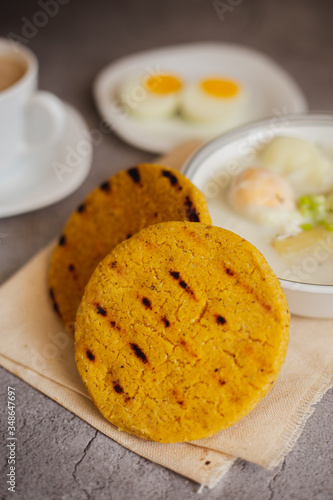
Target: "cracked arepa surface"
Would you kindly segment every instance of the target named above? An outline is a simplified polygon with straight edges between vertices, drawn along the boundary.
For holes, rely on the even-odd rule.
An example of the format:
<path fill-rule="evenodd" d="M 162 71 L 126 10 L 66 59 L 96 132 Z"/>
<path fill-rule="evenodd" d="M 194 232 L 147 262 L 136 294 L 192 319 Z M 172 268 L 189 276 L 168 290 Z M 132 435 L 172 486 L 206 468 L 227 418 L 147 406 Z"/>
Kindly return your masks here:
<path fill-rule="evenodd" d="M 85 286 L 99 261 L 117 245 L 143 228 L 156 223 L 173 220 L 211 223 L 211 221 L 204 195 L 187 179 L 181 173 L 165 167 L 149 164 L 142 164 L 120 172 L 94 190 L 72 215 L 69 219 L 52 257 L 49 280 L 51 298 L 55 309 L 68 329 L 73 330 L 76 312 L 82 298 Z"/>
<path fill-rule="evenodd" d="M 207 437 L 235 423 L 251 411 L 274 384 L 284 360 L 287 349 L 290 317 L 285 296 L 278 280 L 258 250 L 245 240 L 229 231 L 202 223 L 180 222 L 165 222 L 144 229 L 130 239 L 117 246 L 97 267 L 88 284 L 76 318 L 75 350 L 78 370 L 95 404 L 104 417 L 120 429 L 140 437 L 165 443 L 187 441 Z"/>

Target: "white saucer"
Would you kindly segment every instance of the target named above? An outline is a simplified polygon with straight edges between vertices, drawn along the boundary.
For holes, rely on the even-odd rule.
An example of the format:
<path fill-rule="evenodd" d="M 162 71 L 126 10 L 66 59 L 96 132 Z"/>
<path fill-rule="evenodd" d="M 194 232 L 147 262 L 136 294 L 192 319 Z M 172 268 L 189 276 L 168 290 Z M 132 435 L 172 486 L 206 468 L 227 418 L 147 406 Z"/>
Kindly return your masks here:
<path fill-rule="evenodd" d="M 192 139 L 209 140 L 221 133 L 237 126 L 277 114 L 298 113 L 307 111 L 307 102 L 301 89 L 287 72 L 268 57 L 252 49 L 235 45 L 219 43 L 202 43 L 174 46 L 144 52 L 123 58 L 107 66 L 96 77 L 93 88 L 94 97 L 100 114 L 118 135 L 128 143 L 145 150 L 157 153 L 165 153 L 176 147 L 181 143 Z M 117 96 L 117 88 L 122 81 L 130 75 L 149 71 L 149 69 L 155 71 L 168 71 L 180 75 L 185 81 L 193 81 L 203 76 L 221 74 L 240 81 L 252 96 L 251 103 L 240 119 L 226 125 L 225 129 L 203 128 L 187 122 L 179 117 L 175 117 L 165 120 L 150 122 L 141 121 L 130 115 L 125 116 L 119 108 L 119 100 Z"/>
<path fill-rule="evenodd" d="M 13 164 L 11 173 L 1 180 L 0 187 L 0 218 L 6 217 L 32 211 L 52 204 L 66 197 L 78 188 L 86 177 L 90 169 L 92 161 L 92 149 L 89 144 L 90 133 L 83 117 L 72 107 L 65 103 L 67 114 L 65 131 L 62 138 L 56 146 L 42 154 L 35 153 L 28 155 L 23 155 Z M 72 163 L 65 159 L 69 151 L 78 151 L 78 147 L 81 152 Z M 86 146 L 84 150 L 79 148 Z"/>

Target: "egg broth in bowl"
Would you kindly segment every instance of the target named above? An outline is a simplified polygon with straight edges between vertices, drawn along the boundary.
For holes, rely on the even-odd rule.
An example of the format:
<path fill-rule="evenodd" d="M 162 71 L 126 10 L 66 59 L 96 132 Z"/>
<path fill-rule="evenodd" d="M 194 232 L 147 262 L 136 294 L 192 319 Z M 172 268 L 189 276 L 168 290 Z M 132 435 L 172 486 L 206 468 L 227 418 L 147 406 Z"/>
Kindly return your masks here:
<path fill-rule="evenodd" d="M 280 280 L 293 284 L 296 289 L 301 284 L 322 285 L 330 287 L 333 283 L 333 117 L 323 115 L 294 117 L 286 115 L 253 124 L 231 132 L 214 140 L 197 153 L 185 168 L 185 173 L 206 195 L 213 224 L 230 230 L 245 238 L 260 250 Z"/>

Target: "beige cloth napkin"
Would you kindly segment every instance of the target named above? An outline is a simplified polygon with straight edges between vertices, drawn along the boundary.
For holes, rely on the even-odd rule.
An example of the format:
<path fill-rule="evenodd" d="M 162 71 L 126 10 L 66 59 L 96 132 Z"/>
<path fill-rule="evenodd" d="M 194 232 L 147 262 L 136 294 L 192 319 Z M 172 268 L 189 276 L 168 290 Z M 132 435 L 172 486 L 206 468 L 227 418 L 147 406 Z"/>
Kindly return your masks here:
<path fill-rule="evenodd" d="M 165 466 L 206 486 L 214 487 L 231 466 L 237 456 L 267 468 L 275 467 L 293 446 L 313 410 L 313 406 L 333 383 L 333 320 L 312 320 L 293 317 L 292 321 L 287 358 L 277 382 L 271 391 L 251 413 L 234 426 L 219 433 L 212 437 L 191 443 L 163 444 L 146 441 L 119 431 L 102 417 L 95 408 L 77 372 L 74 360 L 74 348 L 73 337 L 65 332 L 54 311 L 48 296 L 47 277 L 50 257 L 53 245 L 42 251 L 0 288 L 0 311 L 1 325 L 0 348 L 0 365 L 7 369 L 68 409 L 97 429 L 129 449 L 155 462 Z M 168 165 L 177 166 L 192 149 L 180 150 L 176 156 L 168 157 Z"/>

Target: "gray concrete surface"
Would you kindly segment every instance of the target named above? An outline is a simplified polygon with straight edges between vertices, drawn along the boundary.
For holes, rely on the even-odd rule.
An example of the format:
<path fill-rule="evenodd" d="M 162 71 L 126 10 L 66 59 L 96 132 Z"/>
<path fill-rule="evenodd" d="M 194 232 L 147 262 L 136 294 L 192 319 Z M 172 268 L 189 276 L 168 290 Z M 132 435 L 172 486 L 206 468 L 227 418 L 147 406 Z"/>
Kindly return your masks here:
<path fill-rule="evenodd" d="M 235 8 L 227 13 L 223 22 L 218 18 L 212 1 L 178 0 L 159 2 L 151 0 L 96 2 L 69 0 L 27 44 L 38 54 L 41 64 L 40 87 L 50 90 L 79 109 L 83 114 L 91 129 L 100 123 L 91 96 L 91 83 L 97 71 L 110 61 L 132 52 L 172 43 L 206 40 L 214 40 L 239 43 L 261 50 L 276 59 L 299 81 L 313 110 L 333 111 L 333 29 L 333 5 L 331 1 L 295 0 L 284 2 L 276 0 L 224 0 Z M 187 500 L 196 498 L 238 500 L 328 500 L 333 498 L 333 450 L 332 427 L 333 391 L 329 391 L 317 406 L 296 446 L 280 467 L 270 472 L 242 461 L 237 462 L 224 480 L 212 491 L 206 490 L 197 498 L 198 485 L 136 455 L 107 438 L 55 403 L 4 370 L 1 370 L 0 404 L 3 409 L 7 399 L 7 385 L 15 386 L 17 395 L 18 437 L 18 470 L 16 498 L 27 500 L 110 499 L 114 500 L 153 499 Z M 152 159 L 150 155 L 127 145 L 112 134 L 107 134 L 95 151 L 92 171 L 83 185 L 68 198 L 48 208 L 20 216 L 0 220 L 0 232 L 9 235 L 0 242 L 0 283 L 4 281 L 60 231 L 68 215 L 91 188 L 115 172 L 139 161 Z M 1 2 L 0 35 L 5 37 L 8 32 L 22 33 L 23 17 L 30 19 L 40 8 L 37 1 L 5 1 Z M 14 494 L 6 491 L 7 452 L 3 443 L 0 460 L 0 497 L 7 500 Z M 6 414 L 2 411 L 2 429 Z"/>

